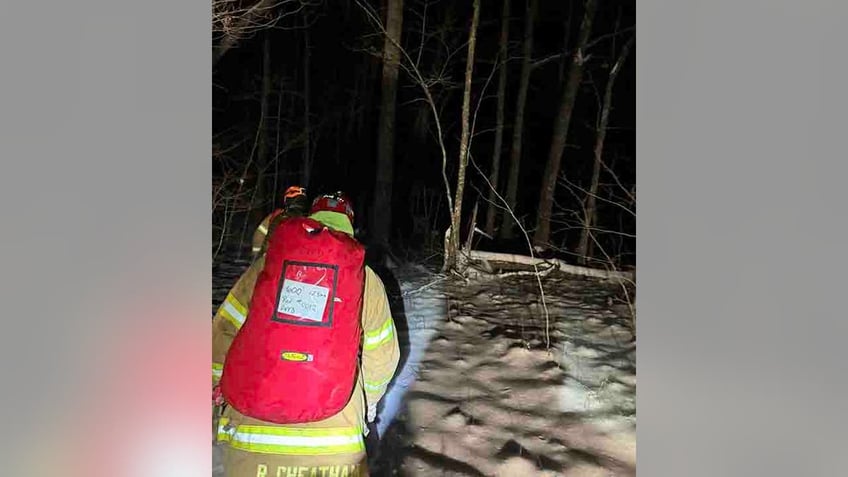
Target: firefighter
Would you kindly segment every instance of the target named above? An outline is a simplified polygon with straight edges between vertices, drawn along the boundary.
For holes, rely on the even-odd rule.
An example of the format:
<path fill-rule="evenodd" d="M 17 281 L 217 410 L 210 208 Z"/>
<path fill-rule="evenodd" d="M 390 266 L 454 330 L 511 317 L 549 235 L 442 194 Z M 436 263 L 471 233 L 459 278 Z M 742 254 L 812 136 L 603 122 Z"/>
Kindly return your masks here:
<path fill-rule="evenodd" d="M 253 234 L 251 251 L 254 259 L 259 257 L 267 247 L 267 239 L 270 235 L 270 231 L 282 220 L 287 217 L 298 216 L 304 216 L 308 214 L 310 205 L 306 193 L 306 189 L 300 186 L 295 185 L 289 187 L 284 194 L 284 201 L 283 208 L 278 208 L 264 218 Z"/>
<path fill-rule="evenodd" d="M 280 425 L 245 416 L 224 403 L 217 430 L 217 440 L 224 443 L 224 464 L 226 477 L 283 477 L 292 476 L 341 477 L 368 476 L 365 440 L 369 423 L 374 423 L 378 404 L 397 369 L 400 353 L 397 334 L 383 283 L 372 269 L 366 265 L 363 302 L 360 320 L 363 332 L 358 375 L 349 401 L 341 411 L 325 420 L 302 424 Z M 265 255 L 261 254 L 235 284 L 213 318 L 213 353 L 212 357 L 213 397 L 216 403 L 222 403 L 217 386 L 229 346 L 248 315 L 252 291 L 265 262 Z M 312 205 L 310 217 L 330 228 L 353 236 L 353 211 L 346 196 L 338 194 L 319 196 Z"/>

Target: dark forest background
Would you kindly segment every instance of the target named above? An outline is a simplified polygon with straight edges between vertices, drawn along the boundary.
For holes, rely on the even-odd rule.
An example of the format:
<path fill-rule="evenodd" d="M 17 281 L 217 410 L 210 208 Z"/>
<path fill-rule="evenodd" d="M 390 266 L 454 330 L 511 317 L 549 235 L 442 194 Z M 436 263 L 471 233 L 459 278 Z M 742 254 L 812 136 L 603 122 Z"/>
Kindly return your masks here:
<path fill-rule="evenodd" d="M 454 1 L 390 0 L 376 1 L 214 0 L 213 9 L 213 255 L 242 250 L 261 219 L 281 204 L 281 194 L 289 184 L 306 185 L 310 195 L 342 189 L 351 196 L 356 210 L 358 235 L 365 243 L 411 257 L 442 257 L 453 264 L 456 248 L 445 247 L 445 232 L 452 223 L 444 177 L 448 180 L 453 205 L 459 183 L 464 185 L 458 240 L 463 244 L 475 220 L 474 248 L 528 255 L 531 241 L 534 252 L 597 268 L 631 268 L 635 266 L 635 1 L 560 0 Z M 474 47 L 466 122 L 463 107 L 471 35 Z M 468 160 L 464 182 L 457 178 L 464 160 Z M 517 227 L 504 202 L 508 203 L 522 227 Z M 494 180 L 498 195 L 493 195 L 488 182 Z M 493 176 L 493 160 L 498 160 L 497 177 Z M 559 168 L 549 164 L 559 155 Z"/>

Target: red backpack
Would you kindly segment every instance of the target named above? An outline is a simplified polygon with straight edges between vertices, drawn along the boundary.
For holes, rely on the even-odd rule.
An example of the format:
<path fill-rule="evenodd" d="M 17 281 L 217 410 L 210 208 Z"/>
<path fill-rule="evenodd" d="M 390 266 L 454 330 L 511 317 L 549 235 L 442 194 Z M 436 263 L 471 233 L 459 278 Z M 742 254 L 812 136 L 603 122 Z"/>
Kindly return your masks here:
<path fill-rule="evenodd" d="M 358 357 L 362 332 L 360 318 L 364 286 L 364 247 L 345 233 L 332 230 L 313 219 L 295 217 L 282 221 L 271 235 L 264 268 L 257 280 L 246 320 L 233 340 L 225 360 L 220 386 L 224 399 L 242 414 L 258 419 L 280 424 L 312 422 L 335 415 L 348 403 L 357 377 Z"/>

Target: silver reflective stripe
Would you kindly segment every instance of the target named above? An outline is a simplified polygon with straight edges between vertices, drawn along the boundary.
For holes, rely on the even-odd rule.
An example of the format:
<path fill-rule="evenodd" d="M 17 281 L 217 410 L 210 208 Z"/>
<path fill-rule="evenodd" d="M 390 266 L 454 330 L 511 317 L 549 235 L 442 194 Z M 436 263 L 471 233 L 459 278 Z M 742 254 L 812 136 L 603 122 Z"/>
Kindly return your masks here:
<path fill-rule="evenodd" d="M 315 447 L 338 446 L 357 444 L 363 441 L 362 437 L 358 435 L 312 436 L 290 436 L 282 435 L 260 434 L 241 432 L 235 432 L 232 436 L 232 441 L 254 444 L 306 447 Z"/>
<path fill-rule="evenodd" d="M 230 303 L 229 300 L 226 300 L 223 305 L 224 310 L 234 319 L 241 325 L 243 324 L 246 318 L 243 314 Z"/>
<path fill-rule="evenodd" d="M 248 425 L 232 426 L 228 417 L 221 417 L 217 435 L 218 442 L 229 442 L 233 447 L 251 452 L 272 454 L 305 455 L 321 455 L 365 452 L 362 430 L 357 428 L 291 428 L 272 426 L 258 426 Z"/>

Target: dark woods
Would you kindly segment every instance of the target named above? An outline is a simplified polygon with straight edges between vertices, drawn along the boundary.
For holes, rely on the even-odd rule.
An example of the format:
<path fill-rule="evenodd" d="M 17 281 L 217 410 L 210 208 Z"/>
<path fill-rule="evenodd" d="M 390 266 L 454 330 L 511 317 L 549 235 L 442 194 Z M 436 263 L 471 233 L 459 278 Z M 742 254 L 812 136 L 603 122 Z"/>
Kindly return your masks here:
<path fill-rule="evenodd" d="M 445 0 L 322 1 L 274 0 L 214 0 L 213 5 L 213 251 L 217 255 L 246 245 L 259 221 L 278 204 L 287 185 L 304 184 L 312 194 L 339 189 L 347 191 L 355 202 L 358 231 L 367 244 L 382 245 L 421 258 L 445 253 L 445 231 L 454 223 L 460 224 L 454 238 L 463 246 L 474 223 L 473 248 L 529 255 L 528 240 L 538 253 L 555 255 L 568 262 L 598 268 L 630 268 L 635 266 L 635 1 L 585 0 L 544 1 L 536 0 L 454 2 Z"/>

